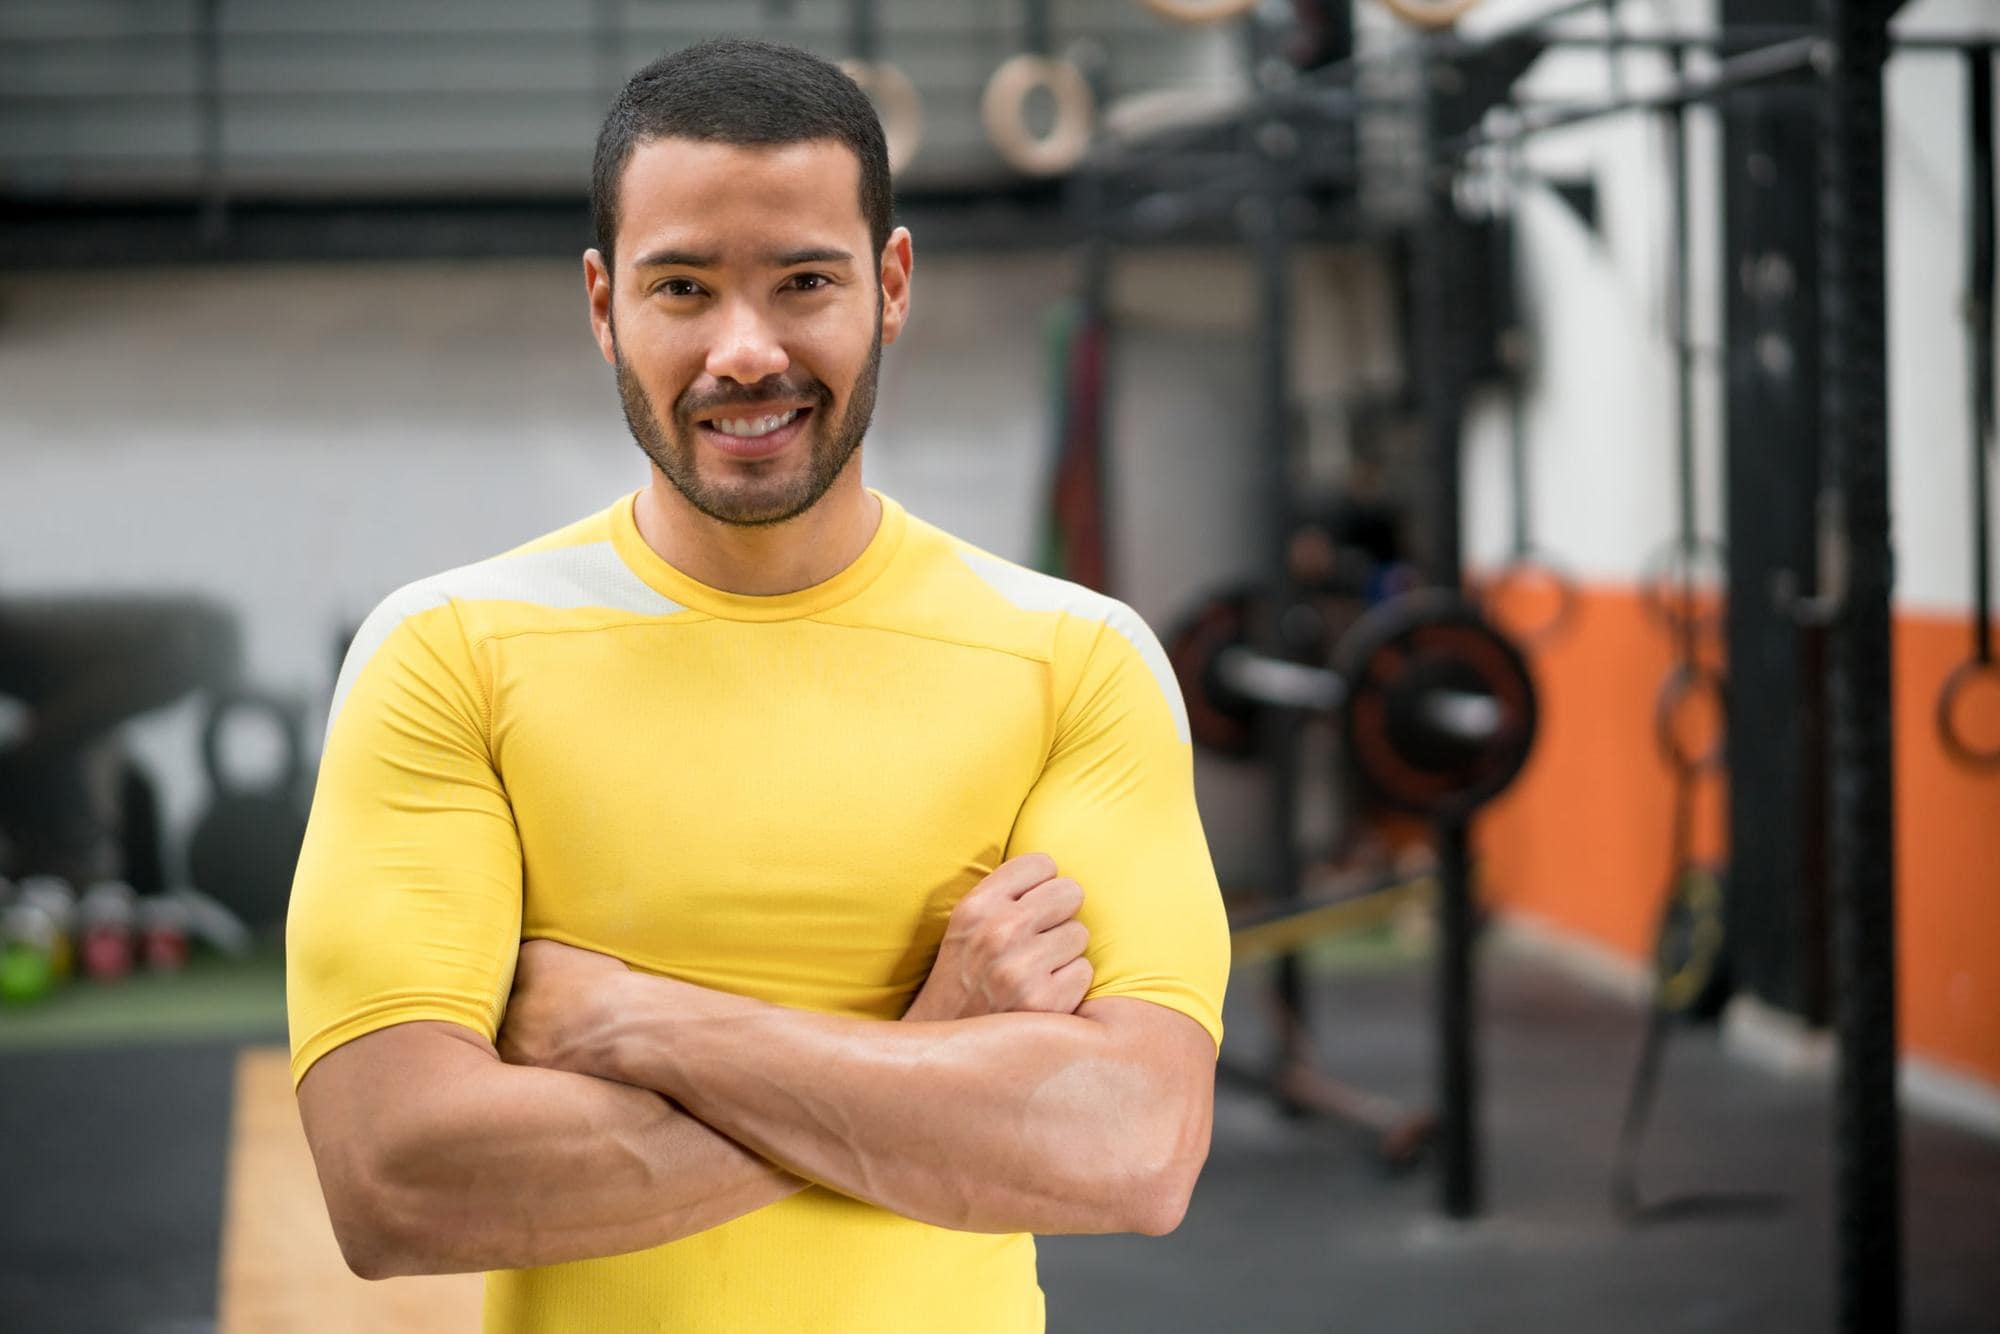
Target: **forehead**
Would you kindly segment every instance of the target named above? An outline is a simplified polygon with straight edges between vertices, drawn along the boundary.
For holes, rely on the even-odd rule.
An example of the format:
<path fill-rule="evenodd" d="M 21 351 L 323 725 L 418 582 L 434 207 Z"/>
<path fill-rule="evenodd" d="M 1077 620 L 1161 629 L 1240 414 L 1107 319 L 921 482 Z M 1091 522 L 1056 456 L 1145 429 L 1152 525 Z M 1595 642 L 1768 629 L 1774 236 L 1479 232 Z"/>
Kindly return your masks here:
<path fill-rule="evenodd" d="M 860 163 L 855 152 L 836 140 L 817 140 L 775 145 L 744 145 L 669 138 L 637 144 L 621 178 L 617 240 L 619 259 L 665 243 L 715 253 L 782 240 L 787 248 L 839 244 L 865 254 L 868 226 L 859 202 Z"/>

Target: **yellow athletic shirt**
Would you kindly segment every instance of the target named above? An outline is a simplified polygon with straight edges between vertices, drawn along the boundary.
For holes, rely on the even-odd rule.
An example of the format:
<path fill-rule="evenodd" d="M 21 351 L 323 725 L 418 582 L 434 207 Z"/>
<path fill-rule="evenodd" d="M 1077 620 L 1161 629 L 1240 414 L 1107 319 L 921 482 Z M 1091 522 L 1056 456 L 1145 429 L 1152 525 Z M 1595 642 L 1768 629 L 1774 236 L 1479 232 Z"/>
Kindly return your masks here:
<path fill-rule="evenodd" d="M 900 1017 L 925 980 L 953 905 L 1005 858 L 1040 850 L 1083 886 L 1095 996 L 1136 996 L 1191 1015 L 1219 1042 L 1229 937 L 1195 803 L 1185 707 L 1157 639 L 1123 603 L 993 557 L 911 516 L 885 496 L 879 528 L 859 558 L 829 580 L 793 594 L 748 597 L 703 586 L 665 563 L 639 536 L 629 496 L 605 511 L 499 557 L 417 582 L 389 596 L 361 627 L 340 676 L 288 923 L 288 1003 L 295 1083 L 330 1049 L 389 1024 L 440 1019 L 495 1036 L 522 938 L 550 938 L 616 956 L 635 968 L 796 1008 L 884 1021 Z M 950 1231 L 812 1186 L 698 1235 L 632 1254 L 487 1276 L 485 1330 L 553 1334 L 1022 1334 L 1045 1327 L 1032 1237 Z"/>

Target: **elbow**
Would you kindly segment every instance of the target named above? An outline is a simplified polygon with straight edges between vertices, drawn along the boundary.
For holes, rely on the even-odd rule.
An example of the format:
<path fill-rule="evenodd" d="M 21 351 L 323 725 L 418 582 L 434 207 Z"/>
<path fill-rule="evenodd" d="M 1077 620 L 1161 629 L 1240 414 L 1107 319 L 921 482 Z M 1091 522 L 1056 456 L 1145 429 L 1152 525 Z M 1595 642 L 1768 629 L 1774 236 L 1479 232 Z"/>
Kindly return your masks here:
<path fill-rule="evenodd" d="M 328 1210 L 334 1237 L 343 1260 L 350 1271 L 359 1278 L 372 1281 L 397 1276 L 408 1271 L 398 1264 L 400 1249 L 367 1206 L 351 1197 L 336 1203 L 335 1193 L 330 1188 L 327 1192 Z"/>
<path fill-rule="evenodd" d="M 436 1235 L 409 1212 L 410 1192 L 398 1189 L 379 1164 L 339 1174 L 322 1173 L 322 1185 L 334 1237 L 347 1268 L 358 1277 L 369 1281 L 441 1271 L 424 1253 L 424 1238 Z"/>
<path fill-rule="evenodd" d="M 1176 1124 L 1163 1138 L 1163 1146 L 1126 1176 L 1124 1230 L 1155 1237 L 1168 1235 L 1177 1229 L 1185 1218 L 1209 1148 L 1210 1122 L 1206 1115 Z"/>
<path fill-rule="evenodd" d="M 343 1260 L 355 1276 L 370 1281 L 429 1272 L 408 1242 L 406 1234 L 388 1224 L 383 1211 L 368 1203 L 349 1201 L 345 1206 L 336 1206 L 330 1193 L 328 1201 L 334 1236 Z"/>
<path fill-rule="evenodd" d="M 1194 1171 L 1128 1171 L 1100 1176 L 1091 1184 L 1096 1198 L 1090 1225 L 1065 1230 L 1102 1234 L 1133 1233 L 1149 1236 L 1164 1236 L 1178 1229 L 1190 1205 L 1195 1172 Z M 1035 1231 L 1055 1231 L 1039 1227 Z"/>
<path fill-rule="evenodd" d="M 349 1270 L 358 1278 L 373 1281 L 399 1276 L 403 1272 L 392 1261 L 393 1252 L 373 1238 L 337 1231 L 336 1236 L 342 1256 Z"/>
<path fill-rule="evenodd" d="M 1185 1218 L 1192 1196 L 1193 1178 L 1190 1174 L 1184 1182 L 1178 1179 L 1154 1183 L 1149 1190 L 1136 1193 L 1125 1230 L 1153 1237 L 1164 1237 L 1176 1230 Z"/>

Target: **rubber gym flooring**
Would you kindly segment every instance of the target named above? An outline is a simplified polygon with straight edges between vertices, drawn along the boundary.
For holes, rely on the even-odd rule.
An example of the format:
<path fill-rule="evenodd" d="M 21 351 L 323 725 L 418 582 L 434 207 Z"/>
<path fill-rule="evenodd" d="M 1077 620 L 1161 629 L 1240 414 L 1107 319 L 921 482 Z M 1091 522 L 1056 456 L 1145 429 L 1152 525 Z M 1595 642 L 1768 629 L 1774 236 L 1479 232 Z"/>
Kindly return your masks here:
<path fill-rule="evenodd" d="M 1831 1140 L 1824 1078 L 1775 1075 L 1727 1057 L 1707 1031 L 1676 1035 L 1641 1179 L 1649 1196 L 1712 1188 L 1777 1190 L 1785 1203 L 1774 1215 L 1621 1226 L 1607 1206 L 1608 1163 L 1641 1015 L 1514 952 L 1487 950 L 1482 979 L 1489 1210 L 1482 1220 L 1452 1225 L 1434 1214 L 1431 1176 L 1386 1177 L 1348 1135 L 1284 1118 L 1253 1093 L 1221 1089 L 1212 1154 L 1186 1223 L 1170 1237 L 1043 1238 L 1039 1249 L 1052 1333 L 1158 1334 L 1162 1331 L 1534 1331 L 1799 1331 L 1832 1329 Z M 134 1044 L 107 1022 L 0 1017 L 0 1329 L 21 1334 L 193 1334 L 217 1329 L 334 1332 L 338 1322 L 285 1323 L 256 1313 L 240 1255 L 219 1280 L 235 1086 L 243 1048 L 281 1041 L 274 968 L 267 962 L 217 971 L 172 994 L 199 999 L 171 1043 Z M 1948 1332 L 2000 1330 L 2000 1142 L 1913 1116 L 1906 1123 L 1908 1329 Z M 1342 1077 L 1405 1099 L 1422 1094 L 1429 1064 L 1426 967 L 1393 948 L 1346 948 L 1316 955 L 1316 1020 L 1329 1065 Z M 1237 974 L 1226 1015 L 1232 1061 L 1254 1060 L 1266 1039 L 1257 1000 L 1261 969 Z M 257 1178 L 266 1195 L 301 1193 L 297 1177 Z M 269 1247 L 270 1237 L 236 1235 L 233 1249 Z M 415 1318 L 408 1329 L 449 1330 L 449 1320 Z"/>

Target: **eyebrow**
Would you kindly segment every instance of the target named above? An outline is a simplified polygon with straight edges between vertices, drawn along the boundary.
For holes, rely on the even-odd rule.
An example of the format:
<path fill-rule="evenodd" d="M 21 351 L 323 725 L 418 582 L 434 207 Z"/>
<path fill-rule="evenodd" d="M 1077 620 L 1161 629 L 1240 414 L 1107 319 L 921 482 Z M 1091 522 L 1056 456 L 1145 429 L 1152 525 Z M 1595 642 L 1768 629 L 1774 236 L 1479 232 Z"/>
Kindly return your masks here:
<path fill-rule="evenodd" d="M 719 267 L 721 261 L 719 256 L 675 249 L 662 249 L 645 254 L 636 261 L 637 268 L 664 267 L 681 267 L 699 269 Z M 782 268 L 811 263 L 852 263 L 854 257 L 849 251 L 828 247 L 814 247 L 785 252 L 765 257 L 768 265 Z"/>

